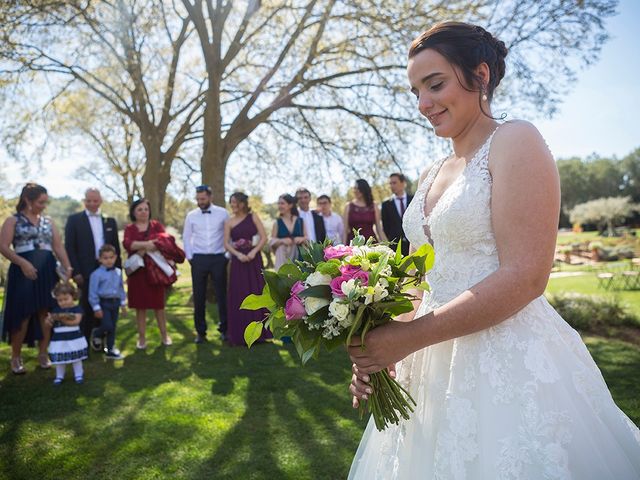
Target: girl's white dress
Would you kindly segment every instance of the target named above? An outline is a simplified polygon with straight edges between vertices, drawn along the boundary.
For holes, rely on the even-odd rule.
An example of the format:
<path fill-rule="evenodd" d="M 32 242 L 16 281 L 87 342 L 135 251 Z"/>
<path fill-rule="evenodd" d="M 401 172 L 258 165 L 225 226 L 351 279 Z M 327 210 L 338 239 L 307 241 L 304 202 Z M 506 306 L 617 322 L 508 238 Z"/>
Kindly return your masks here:
<path fill-rule="evenodd" d="M 410 390 L 418 405 L 410 419 L 379 433 L 370 419 L 351 467 L 349 479 L 412 480 L 422 479 L 455 480 L 569 480 L 640 480 L 640 431 L 614 403 L 600 372 L 579 336 L 541 296 L 510 318 L 494 327 L 470 335 L 433 345 L 409 356 L 398 365 L 398 380 Z M 491 221 L 491 202 L 492 179 L 487 165 L 492 135 L 438 201 L 428 218 L 424 218 L 424 198 L 445 159 L 432 167 L 404 215 L 404 230 L 411 243 L 417 246 L 428 243 L 427 230 L 432 239 L 436 254 L 435 265 L 427 277 L 432 289 L 425 297 L 417 313 L 418 317 L 449 301 L 496 270 L 499 263 Z"/>

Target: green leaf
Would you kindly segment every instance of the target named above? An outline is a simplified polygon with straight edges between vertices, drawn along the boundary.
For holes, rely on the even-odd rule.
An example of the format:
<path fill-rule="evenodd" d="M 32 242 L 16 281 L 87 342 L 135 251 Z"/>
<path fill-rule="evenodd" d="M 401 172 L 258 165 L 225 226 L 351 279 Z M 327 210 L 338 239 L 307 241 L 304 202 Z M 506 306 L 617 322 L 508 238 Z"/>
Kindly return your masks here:
<path fill-rule="evenodd" d="M 316 346 L 315 346 L 305 351 L 301 357 L 302 362 L 303 366 L 305 364 L 313 357 L 316 350 Z"/>
<path fill-rule="evenodd" d="M 373 286 L 377 283 L 378 277 L 381 271 L 386 267 L 388 263 L 389 255 L 385 253 L 380 259 L 376 266 L 373 270 L 369 279 L 369 285 Z"/>
<path fill-rule="evenodd" d="M 253 343 L 259 339 L 262 333 L 263 327 L 263 323 L 254 321 L 249 324 L 246 328 L 244 332 L 244 339 L 248 346 L 250 348 Z"/>
<path fill-rule="evenodd" d="M 328 340 L 325 340 L 324 343 L 325 348 L 329 351 L 334 351 L 337 347 L 344 346 L 346 341 L 346 334 L 344 331 L 342 334 L 338 336 Z"/>
<path fill-rule="evenodd" d="M 324 298 L 331 299 L 331 287 L 328 285 L 318 285 L 309 287 L 299 293 L 298 295 L 300 298 L 309 297 Z"/>
<path fill-rule="evenodd" d="M 301 280 L 305 277 L 303 273 L 298 266 L 293 263 L 287 262 L 281 266 L 278 270 L 278 275 L 287 277 L 286 276 L 294 278 L 296 281 Z"/>
<path fill-rule="evenodd" d="M 416 288 L 425 291 L 430 291 L 430 286 L 428 282 L 424 281 L 423 281 L 414 288 Z"/>
<path fill-rule="evenodd" d="M 304 321 L 308 324 L 312 325 L 317 323 L 321 323 L 328 318 L 329 314 L 329 305 L 321 308 L 308 317 Z"/>
<path fill-rule="evenodd" d="M 263 270 L 263 274 L 265 281 L 269 287 L 269 292 L 276 305 L 283 308 L 290 296 L 290 287 L 288 288 L 279 275 L 274 270 Z"/>
<path fill-rule="evenodd" d="M 266 283 L 261 294 L 260 295 L 252 294 L 248 295 L 243 301 L 239 309 L 254 310 L 258 310 L 262 308 L 272 309 L 276 306 L 270 294 L 268 285 Z"/>
<path fill-rule="evenodd" d="M 398 242 L 396 249 L 394 261 L 395 265 L 399 265 L 402 258 L 402 251 L 401 246 L 402 240 L 401 238 Z"/>
<path fill-rule="evenodd" d="M 346 340 L 346 344 L 349 345 L 352 337 L 359 329 L 362 321 L 362 317 L 364 313 L 366 306 L 364 305 L 360 305 L 356 313 L 354 321 L 351 327 L 348 335 Z"/>

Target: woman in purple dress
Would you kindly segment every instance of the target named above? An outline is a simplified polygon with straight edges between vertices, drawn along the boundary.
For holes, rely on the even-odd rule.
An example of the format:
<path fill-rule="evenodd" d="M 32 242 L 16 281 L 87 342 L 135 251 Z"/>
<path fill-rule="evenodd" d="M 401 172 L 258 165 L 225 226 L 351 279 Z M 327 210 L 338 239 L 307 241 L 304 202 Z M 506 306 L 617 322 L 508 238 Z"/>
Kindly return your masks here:
<path fill-rule="evenodd" d="M 366 180 L 362 179 L 357 179 L 353 188 L 353 193 L 354 199 L 345 206 L 343 221 L 346 226 L 345 233 L 344 243 L 348 245 L 350 241 L 354 238 L 353 229 L 360 230 L 360 234 L 366 238 L 372 237 L 377 241 L 387 241 L 381 226 L 381 217 L 379 208 L 374 200 L 371 188 Z"/>
<path fill-rule="evenodd" d="M 228 320 L 227 340 L 230 345 L 246 345 L 244 338 L 245 328 L 253 321 L 261 321 L 268 312 L 264 309 L 256 311 L 239 309 L 243 301 L 249 294 L 260 294 L 264 286 L 264 280 L 262 274 L 263 263 L 261 251 L 267 240 L 265 229 L 258 215 L 252 213 L 248 205 L 248 197 L 244 193 L 236 192 L 230 196 L 229 204 L 233 215 L 225 222 L 224 233 L 225 249 L 232 255 L 230 266 L 227 300 Z M 270 333 L 264 329 L 260 341 L 271 337 Z M 255 237 L 259 237 L 258 241 L 254 241 Z"/>

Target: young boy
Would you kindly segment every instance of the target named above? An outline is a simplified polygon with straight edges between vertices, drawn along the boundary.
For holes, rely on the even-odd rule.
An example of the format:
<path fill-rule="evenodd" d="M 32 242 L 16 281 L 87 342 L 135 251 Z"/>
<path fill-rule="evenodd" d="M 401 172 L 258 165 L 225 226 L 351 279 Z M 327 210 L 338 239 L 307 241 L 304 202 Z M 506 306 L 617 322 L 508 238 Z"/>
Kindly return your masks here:
<path fill-rule="evenodd" d="M 124 358 L 118 349 L 114 348 L 116 327 L 120 307 L 122 311 L 122 315 L 126 314 L 126 297 L 123 285 L 121 270 L 114 267 L 117 257 L 115 248 L 109 244 L 104 244 L 99 251 L 99 261 L 101 265 L 91 274 L 88 300 L 96 316 L 101 322 L 100 327 L 92 329 L 90 342 L 93 349 L 97 351 L 101 350 L 103 337 L 106 333 L 106 346 L 104 350 L 106 358 L 116 360 Z"/>

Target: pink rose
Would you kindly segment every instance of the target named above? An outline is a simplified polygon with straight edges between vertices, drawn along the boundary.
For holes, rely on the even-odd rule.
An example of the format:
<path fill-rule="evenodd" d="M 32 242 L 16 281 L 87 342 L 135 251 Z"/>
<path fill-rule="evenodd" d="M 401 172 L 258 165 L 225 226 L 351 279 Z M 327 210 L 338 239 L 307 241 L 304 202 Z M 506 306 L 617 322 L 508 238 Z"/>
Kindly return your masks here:
<path fill-rule="evenodd" d="M 324 256 L 325 260 L 328 260 L 336 258 L 338 259 L 351 254 L 354 252 L 350 246 L 340 245 L 337 246 L 329 246 L 324 249 Z"/>
<path fill-rule="evenodd" d="M 350 279 L 348 278 L 343 276 L 339 276 L 339 277 L 334 278 L 330 283 L 331 290 L 333 295 L 341 298 L 345 297 L 341 287 L 343 282 L 345 282 Z"/>
<path fill-rule="evenodd" d="M 340 271 L 345 280 L 354 279 L 360 280 L 361 284 L 365 286 L 369 284 L 368 283 L 369 273 L 364 271 L 359 267 L 352 265 L 344 265 L 340 267 Z"/>
<path fill-rule="evenodd" d="M 287 300 L 285 307 L 285 316 L 287 321 L 291 321 L 298 320 L 302 319 L 306 313 L 304 305 L 301 299 L 297 295 L 293 295 L 292 297 Z"/>
<path fill-rule="evenodd" d="M 299 281 L 298 281 L 292 286 L 290 291 L 291 295 L 296 296 L 305 289 L 303 282 Z"/>

